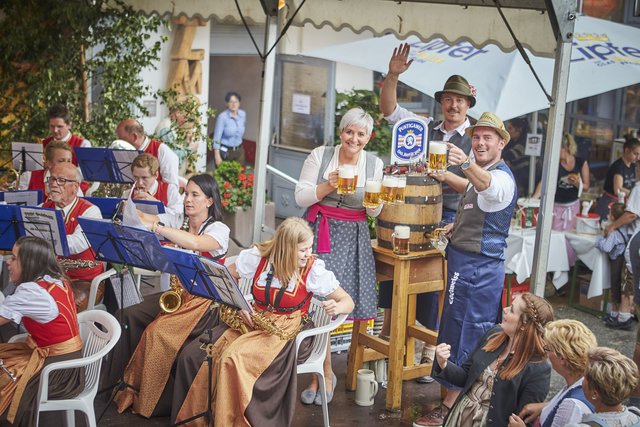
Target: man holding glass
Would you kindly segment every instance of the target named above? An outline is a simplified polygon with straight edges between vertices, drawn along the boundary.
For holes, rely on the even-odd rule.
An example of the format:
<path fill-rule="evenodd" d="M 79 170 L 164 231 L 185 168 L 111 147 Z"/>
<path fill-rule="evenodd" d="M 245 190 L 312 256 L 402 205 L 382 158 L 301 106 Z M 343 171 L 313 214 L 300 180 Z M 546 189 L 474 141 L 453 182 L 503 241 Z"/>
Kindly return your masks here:
<path fill-rule="evenodd" d="M 433 118 L 420 117 L 428 123 L 428 141 L 442 141 L 451 143 L 468 155 L 471 151 L 471 140 L 464 132 L 471 125 L 467 116 L 467 110 L 476 104 L 475 90 L 464 77 L 457 75 L 452 75 L 447 80 L 442 91 L 436 92 L 434 98 L 441 104 L 444 120 L 436 122 Z M 389 69 L 382 86 L 380 98 L 380 109 L 390 123 L 394 123 L 404 118 L 417 115 L 397 105 L 397 88 L 399 75 L 407 70 L 414 60 L 409 60 L 410 45 L 405 43 L 394 49 L 389 64 Z M 438 302 L 437 293 L 426 293 L 417 295 L 417 320 L 429 329 L 438 330 Z M 443 182 L 442 189 L 442 224 L 449 224 L 454 222 L 457 208 L 461 196 L 447 184 Z M 388 335 L 389 328 L 388 311 L 391 307 L 392 281 L 385 281 L 380 284 L 379 308 L 385 308 L 385 321 L 380 335 Z M 421 363 L 428 363 L 433 361 L 433 349 L 425 346 Z M 448 171 L 461 177 L 464 176 L 459 166 L 452 166 Z M 426 376 L 416 380 L 422 383 L 428 383 L 433 381 L 432 377 Z"/>
<path fill-rule="evenodd" d="M 472 140 L 473 159 L 461 149 L 449 143 L 449 164 L 459 166 L 463 170 L 464 178 L 449 172 L 430 175 L 462 194 L 458 209 L 455 223 L 446 227 L 451 234 L 450 242 L 447 248 L 447 286 L 438 336 L 438 343 L 452 343 L 450 362 L 461 366 L 473 352 L 482 336 L 498 322 L 504 276 L 504 252 L 512 215 L 516 206 L 517 188 L 513 174 L 502 159 L 502 151 L 511 138 L 502 121 L 495 114 L 484 112 L 474 127 L 470 127 L 465 131 Z M 415 422 L 413 426 L 428 426 L 441 425 L 443 419 L 458 397 L 459 390 L 450 388 L 441 406 Z"/>

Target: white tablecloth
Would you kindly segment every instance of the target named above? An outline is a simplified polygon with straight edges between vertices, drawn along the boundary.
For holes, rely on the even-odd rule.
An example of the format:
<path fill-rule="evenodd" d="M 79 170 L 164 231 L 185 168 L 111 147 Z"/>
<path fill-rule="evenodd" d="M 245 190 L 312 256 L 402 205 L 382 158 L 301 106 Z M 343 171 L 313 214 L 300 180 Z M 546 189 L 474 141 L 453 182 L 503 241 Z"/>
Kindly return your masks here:
<path fill-rule="evenodd" d="M 583 262 L 592 272 L 590 284 L 587 297 L 590 298 L 602 295 L 604 289 L 610 288 L 610 267 L 608 255 L 598 249 L 593 245 L 602 237 L 598 235 L 579 234 L 572 232 L 568 232 L 565 237 L 574 250 L 579 260 Z"/>
<path fill-rule="evenodd" d="M 505 271 L 509 274 L 516 274 L 516 280 L 520 283 L 524 282 L 531 274 L 533 259 L 535 239 L 535 229 L 513 229 L 512 227 L 507 238 L 507 247 L 505 251 Z M 560 288 L 563 285 L 568 282 L 569 263 L 566 248 L 564 232 L 552 231 L 547 270 L 549 272 L 554 272 L 553 283 L 556 288 Z"/>

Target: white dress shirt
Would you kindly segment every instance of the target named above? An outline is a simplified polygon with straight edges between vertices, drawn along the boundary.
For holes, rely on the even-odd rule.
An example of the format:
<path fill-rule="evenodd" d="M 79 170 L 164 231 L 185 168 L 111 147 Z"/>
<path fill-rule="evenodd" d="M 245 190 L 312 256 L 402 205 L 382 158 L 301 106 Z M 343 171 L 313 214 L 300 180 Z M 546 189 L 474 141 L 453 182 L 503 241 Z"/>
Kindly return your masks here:
<path fill-rule="evenodd" d="M 4 302 L 0 304 L 0 316 L 10 320 L 17 324 L 21 323 L 23 317 L 27 317 L 39 323 L 47 323 L 55 319 L 59 314 L 58 306 L 48 291 L 41 286 L 34 282 L 25 282 L 16 287 L 15 292 L 11 295 L 6 296 Z M 45 276 L 43 279 L 62 287 L 62 282 L 49 276 Z"/>

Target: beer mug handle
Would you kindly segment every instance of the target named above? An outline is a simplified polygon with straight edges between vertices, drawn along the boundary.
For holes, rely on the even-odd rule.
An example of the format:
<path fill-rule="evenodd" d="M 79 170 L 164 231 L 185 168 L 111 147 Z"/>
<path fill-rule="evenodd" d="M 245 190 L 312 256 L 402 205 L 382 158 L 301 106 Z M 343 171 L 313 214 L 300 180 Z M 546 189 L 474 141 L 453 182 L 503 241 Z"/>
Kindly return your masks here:
<path fill-rule="evenodd" d="M 396 247 L 396 234 L 395 232 L 391 234 L 392 242 L 392 249 Z"/>
<path fill-rule="evenodd" d="M 374 379 L 370 379 L 370 383 L 372 384 L 372 390 L 371 399 L 374 399 L 378 392 L 378 384 L 376 380 Z"/>

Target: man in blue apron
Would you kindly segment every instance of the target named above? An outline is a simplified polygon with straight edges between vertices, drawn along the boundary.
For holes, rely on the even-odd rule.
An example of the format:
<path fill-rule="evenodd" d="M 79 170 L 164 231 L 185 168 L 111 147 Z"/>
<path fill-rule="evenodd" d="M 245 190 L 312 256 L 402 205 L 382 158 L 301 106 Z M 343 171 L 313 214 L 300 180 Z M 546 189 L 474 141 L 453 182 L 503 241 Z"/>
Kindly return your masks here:
<path fill-rule="evenodd" d="M 492 113 L 483 113 L 477 123 L 465 130 L 472 140 L 473 161 L 464 151 L 452 144 L 448 144 L 449 152 L 449 164 L 461 166 L 465 178 L 447 172 L 433 177 L 444 182 L 462 194 L 453 226 L 448 227 L 452 232 L 447 251 L 448 270 L 447 287 L 438 337 L 438 342 L 452 345 L 450 362 L 460 366 L 464 363 L 475 348 L 480 338 L 498 321 L 501 305 L 501 298 L 504 279 L 504 251 L 511 220 L 517 200 L 517 189 L 513 175 L 502 159 L 502 151 L 510 139 L 502 121 Z M 438 426 L 459 395 L 459 391 L 447 384 L 443 384 L 450 389 L 441 407 L 416 420 L 413 426 Z"/>
<path fill-rule="evenodd" d="M 463 76 L 453 75 L 447 79 L 442 90 L 435 93 L 434 97 L 441 105 L 444 120 L 436 121 L 430 117 L 421 117 L 428 124 L 428 141 L 443 141 L 451 143 L 460 148 L 467 154 L 471 154 L 471 139 L 464 131 L 471 125 L 466 112 L 476 104 L 475 90 Z M 413 112 L 399 106 L 397 102 L 397 88 L 400 75 L 408 69 L 413 61 L 409 56 L 411 45 L 404 43 L 395 49 L 390 59 L 388 72 L 382 86 L 380 98 L 380 109 L 388 121 L 392 124 L 407 117 L 416 116 Z M 433 330 L 438 330 L 438 293 L 424 293 L 418 295 L 416 315 L 418 321 L 426 327 Z M 444 182 L 442 188 L 442 225 L 453 223 L 461 195 Z M 391 304 L 393 281 L 384 281 L 380 283 L 379 308 L 385 308 L 385 320 L 381 334 L 387 336 L 390 324 L 389 311 Z M 421 363 L 433 362 L 433 347 L 424 346 Z M 459 166 L 452 166 L 447 170 L 461 177 L 465 177 Z M 428 383 L 434 381 L 429 375 L 416 380 L 421 383 Z"/>

